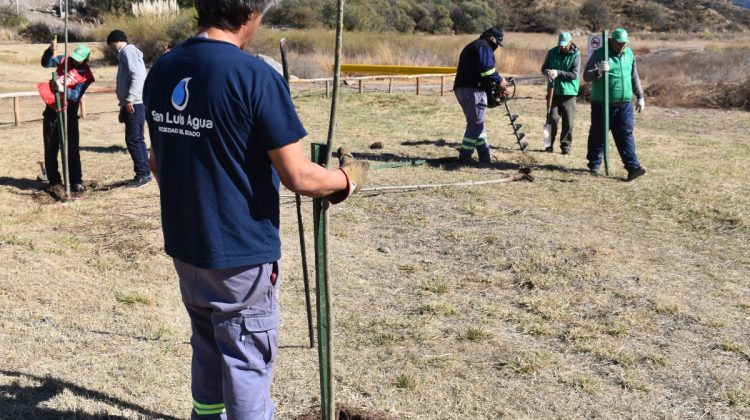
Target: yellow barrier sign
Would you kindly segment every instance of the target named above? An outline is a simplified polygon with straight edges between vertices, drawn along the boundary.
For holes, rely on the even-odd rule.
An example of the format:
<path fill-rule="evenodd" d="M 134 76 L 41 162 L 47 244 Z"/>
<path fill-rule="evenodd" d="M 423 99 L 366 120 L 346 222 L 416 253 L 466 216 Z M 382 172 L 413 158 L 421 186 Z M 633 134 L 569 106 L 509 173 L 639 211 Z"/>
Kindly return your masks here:
<path fill-rule="evenodd" d="M 428 74 L 453 74 L 457 71 L 455 67 L 420 66 L 379 65 L 344 64 L 343 64 L 341 64 L 341 73 L 365 73 L 383 75 L 405 75 Z"/>

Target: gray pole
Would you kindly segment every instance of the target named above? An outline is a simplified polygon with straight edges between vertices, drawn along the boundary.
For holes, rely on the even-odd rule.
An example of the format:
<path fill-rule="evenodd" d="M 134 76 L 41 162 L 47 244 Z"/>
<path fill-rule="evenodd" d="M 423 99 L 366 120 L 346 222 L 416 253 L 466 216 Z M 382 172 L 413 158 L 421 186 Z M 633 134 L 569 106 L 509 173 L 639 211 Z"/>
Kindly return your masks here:
<path fill-rule="evenodd" d="M 604 86 L 603 119 L 604 119 L 603 154 L 605 170 L 605 175 L 609 176 L 609 163 L 608 159 L 609 151 L 609 143 L 608 139 L 609 133 L 609 72 L 604 72 Z M 609 56 L 608 31 L 604 30 L 602 34 L 603 40 L 603 46 L 604 60 L 608 62 Z"/>
<path fill-rule="evenodd" d="M 63 119 L 64 123 L 62 128 L 64 140 L 62 153 L 63 167 L 63 174 L 66 194 L 66 198 L 70 200 L 71 194 L 71 190 L 68 163 L 69 163 L 68 154 L 68 114 L 67 110 L 68 102 L 67 90 L 68 78 L 68 16 L 67 12 L 68 8 L 68 0 L 65 0 L 64 33 L 64 41 L 65 45 L 64 52 L 64 66 L 63 89 L 64 93 L 63 100 Z"/>

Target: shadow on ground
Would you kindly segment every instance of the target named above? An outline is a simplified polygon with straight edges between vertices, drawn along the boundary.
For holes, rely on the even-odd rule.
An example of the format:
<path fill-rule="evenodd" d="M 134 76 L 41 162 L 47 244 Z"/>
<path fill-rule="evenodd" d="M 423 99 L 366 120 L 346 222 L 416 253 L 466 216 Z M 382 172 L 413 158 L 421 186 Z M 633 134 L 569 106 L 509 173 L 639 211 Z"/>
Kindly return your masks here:
<path fill-rule="evenodd" d="M 0 186 L 8 186 L 16 188 L 23 191 L 34 190 L 38 190 L 45 186 L 38 180 L 26 178 L 0 177 Z"/>
<path fill-rule="evenodd" d="M 112 145 L 104 147 L 100 146 L 82 146 L 78 149 L 81 151 L 86 151 L 98 153 L 108 153 L 112 154 L 117 153 L 127 153 L 127 148 L 121 145 Z"/>
<path fill-rule="evenodd" d="M 490 163 L 480 163 L 475 160 L 469 164 L 460 163 L 457 158 L 458 154 L 457 149 L 460 145 L 459 143 L 449 142 L 444 139 L 422 139 L 422 140 L 403 141 L 400 145 L 411 146 L 433 145 L 437 147 L 447 147 L 453 150 L 453 156 L 434 158 L 427 158 L 419 156 L 381 152 L 356 152 L 352 153 L 355 158 L 373 162 L 394 163 L 401 163 L 405 166 L 425 164 L 432 167 L 437 167 L 451 172 L 466 167 L 472 167 L 502 170 L 519 170 L 524 166 L 520 163 L 507 160 L 494 160 Z M 530 167 L 534 170 L 543 170 L 564 173 L 588 173 L 588 168 L 572 168 L 564 166 L 551 164 L 538 165 L 532 154 L 541 153 L 547 153 L 542 149 L 528 149 L 526 154 Z M 500 147 L 493 146 L 492 149 L 517 155 L 517 159 L 523 159 L 523 154 L 516 148 Z"/>
<path fill-rule="evenodd" d="M 158 413 L 135 404 L 112 397 L 101 392 L 81 387 L 72 383 L 50 377 L 41 377 L 19 372 L 0 370 L 0 375 L 14 379 L 6 379 L 7 384 L 0 385 L 0 413 L 2 418 L 55 419 L 67 418 L 83 420 L 107 418 L 112 419 L 123 419 L 131 417 L 116 416 L 103 414 L 88 414 L 75 410 L 55 409 L 42 406 L 44 402 L 51 400 L 66 390 L 78 397 L 106 403 L 119 409 L 133 411 L 138 418 L 147 418 L 177 420 L 178 418 Z M 29 386 L 23 386 L 19 384 L 20 380 L 26 381 L 31 380 L 39 383 L 39 385 Z"/>

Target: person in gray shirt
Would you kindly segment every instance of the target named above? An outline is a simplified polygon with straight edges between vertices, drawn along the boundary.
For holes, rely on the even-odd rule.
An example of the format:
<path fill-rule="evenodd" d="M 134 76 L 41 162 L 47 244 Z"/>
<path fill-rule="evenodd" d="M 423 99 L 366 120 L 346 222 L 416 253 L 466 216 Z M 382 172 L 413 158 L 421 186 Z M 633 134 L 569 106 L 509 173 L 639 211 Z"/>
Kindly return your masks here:
<path fill-rule="evenodd" d="M 153 179 L 148 166 L 148 152 L 146 147 L 144 134 L 145 118 L 145 109 L 142 98 L 143 86 L 147 73 L 143 59 L 143 54 L 138 48 L 128 42 L 126 34 L 120 30 L 113 30 L 108 36 L 106 42 L 112 50 L 117 51 L 119 63 L 116 84 L 116 92 L 120 109 L 118 118 L 120 122 L 125 124 L 125 139 L 127 147 L 133 161 L 135 176 L 128 186 L 137 187 L 146 185 Z"/>

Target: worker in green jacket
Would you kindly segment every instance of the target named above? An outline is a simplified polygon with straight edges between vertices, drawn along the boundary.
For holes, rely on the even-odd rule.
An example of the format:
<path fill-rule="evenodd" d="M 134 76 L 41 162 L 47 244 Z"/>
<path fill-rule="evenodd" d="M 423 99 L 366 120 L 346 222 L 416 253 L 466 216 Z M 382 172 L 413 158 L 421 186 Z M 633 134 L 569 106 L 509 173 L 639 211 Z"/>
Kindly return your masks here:
<path fill-rule="evenodd" d="M 633 95 L 637 98 L 636 111 L 641 112 L 645 107 L 645 98 L 636 67 L 636 61 L 632 50 L 625 45 L 629 42 L 627 32 L 623 29 L 615 29 L 608 40 L 609 50 L 609 60 L 604 60 L 603 47 L 595 51 L 591 56 L 586 66 L 583 77 L 585 81 L 592 82 L 591 98 L 591 122 L 588 140 L 588 167 L 592 175 L 599 175 L 603 155 L 604 131 L 604 89 L 609 89 L 609 128 L 613 135 L 617 149 L 628 175 L 626 180 L 631 181 L 645 174 L 646 170 L 641 165 L 636 155 L 635 142 L 633 135 L 634 120 L 632 100 Z M 604 87 L 604 71 L 609 73 L 609 86 Z"/>
<path fill-rule="evenodd" d="M 559 36 L 557 45 L 548 51 L 541 69 L 542 74 L 547 77 L 547 96 L 553 88 L 549 123 L 552 128 L 550 137 L 552 142 L 544 151 L 552 153 L 559 122 L 562 118 L 562 131 L 560 135 L 560 147 L 563 155 L 569 154 L 572 146 L 576 99 L 579 91 L 579 75 L 581 67 L 581 54 L 579 48 L 573 43 L 571 34 L 563 31 Z"/>

